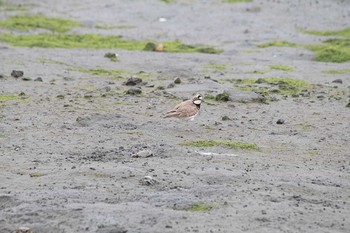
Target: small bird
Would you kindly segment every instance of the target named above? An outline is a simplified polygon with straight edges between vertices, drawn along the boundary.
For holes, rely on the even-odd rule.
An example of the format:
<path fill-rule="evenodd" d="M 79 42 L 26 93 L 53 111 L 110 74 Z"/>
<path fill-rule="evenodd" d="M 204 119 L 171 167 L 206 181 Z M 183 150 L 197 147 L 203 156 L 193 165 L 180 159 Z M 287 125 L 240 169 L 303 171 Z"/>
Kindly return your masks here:
<path fill-rule="evenodd" d="M 198 115 L 200 108 L 201 103 L 203 99 L 203 97 L 201 94 L 197 94 L 190 99 L 183 102 L 177 105 L 171 110 L 165 113 L 163 117 L 165 118 L 172 117 L 184 119 L 189 119 L 187 120 L 193 121 L 196 116 Z"/>

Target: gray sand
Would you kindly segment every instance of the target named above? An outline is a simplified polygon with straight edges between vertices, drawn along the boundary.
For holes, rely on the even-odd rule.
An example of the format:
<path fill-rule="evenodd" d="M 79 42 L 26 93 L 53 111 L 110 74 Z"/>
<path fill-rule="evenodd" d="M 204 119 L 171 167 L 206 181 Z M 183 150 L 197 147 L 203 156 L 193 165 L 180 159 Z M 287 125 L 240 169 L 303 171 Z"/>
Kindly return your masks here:
<path fill-rule="evenodd" d="M 155 0 L 145 1 L 87 0 L 83 1 L 13 0 L 13 4 L 35 4 L 27 11 L 55 17 L 74 19 L 86 25 L 72 31 L 79 33 L 98 33 L 106 35 L 120 35 L 127 39 L 156 41 L 179 40 L 185 43 L 214 45 L 224 50 L 221 55 L 201 54 L 177 54 L 116 50 L 22 48 L 0 43 L 0 94 L 25 95 L 22 101 L 6 101 L 0 108 L 0 233 L 13 232 L 20 227 L 29 227 L 34 232 L 129 232 L 335 232 L 350 232 L 350 108 L 345 107 L 349 101 L 350 74 L 326 74 L 323 70 L 350 68 L 348 63 L 325 63 L 313 61 L 313 53 L 302 48 L 272 47 L 258 50 L 257 44 L 274 40 L 283 40 L 304 44 L 320 43 L 322 38 L 300 33 L 297 29 L 334 30 L 350 27 L 350 2 L 337 0 L 277 1 L 255 0 L 251 3 L 228 4 L 220 0 L 205 1 L 181 0 L 168 4 Z M 257 93 L 235 90 L 232 84 L 214 81 L 230 78 L 255 78 L 276 77 L 303 79 L 314 85 L 310 96 L 286 97 L 276 95 L 277 101 L 266 104 L 256 103 Z M 202 104 L 200 115 L 192 122 L 160 118 L 161 114 L 182 100 L 198 93 L 215 95 L 225 90 L 231 93 L 231 100 L 227 102 L 208 101 Z M 166 89 L 161 91 L 142 85 L 143 96 L 123 95 L 127 87 L 123 85 L 127 78 L 115 80 L 77 71 L 97 68 L 126 70 L 137 77 L 141 71 L 152 76 L 144 81 Z M 213 140 L 255 143 L 261 151 L 232 150 L 224 146 L 204 148 L 185 147 L 178 144 L 195 140 Z M 294 72 L 272 70 L 262 75 L 253 71 L 268 70 L 270 65 L 286 65 L 294 68 Z M 103 57 L 106 52 L 118 52 L 120 62 L 113 62 Z M 11 77 L 11 70 L 22 70 L 29 81 Z M 129 28 L 96 29 L 96 25 L 133 25 Z M 207 211 L 190 211 L 195 203 L 209 207 Z M 142 150 L 152 151 L 152 156 L 131 157 Z M 226 65 L 225 71 L 208 68 L 209 64 Z M 180 76 L 182 83 L 172 88 L 166 87 Z M 22 12 L 0 12 L 0 18 Z M 154 183 L 147 183 L 146 175 L 155 179 Z M 342 79 L 342 84 L 332 83 L 333 79 Z M 278 119 L 283 119 L 285 124 L 276 124 Z M 33 81 L 40 76 L 44 82 Z M 168 21 L 158 22 L 163 17 Z"/>

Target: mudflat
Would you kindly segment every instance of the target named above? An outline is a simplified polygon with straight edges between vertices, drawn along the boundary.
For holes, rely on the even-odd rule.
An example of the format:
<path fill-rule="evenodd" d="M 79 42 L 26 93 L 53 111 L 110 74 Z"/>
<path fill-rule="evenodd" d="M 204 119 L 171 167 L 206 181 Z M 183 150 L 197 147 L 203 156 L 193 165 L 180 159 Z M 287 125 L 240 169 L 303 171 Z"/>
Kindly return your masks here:
<path fill-rule="evenodd" d="M 117 0 L 85 1 L 14 0 L 0 2 L 0 232 L 98 232 L 102 233 L 208 232 L 350 232 L 350 71 L 347 57 L 350 2 L 330 0 L 282 1 L 257 0 L 234 3 L 222 0 L 126 1 Z M 163 113 L 197 93 L 204 95 L 199 115 L 191 122 L 161 117 Z"/>

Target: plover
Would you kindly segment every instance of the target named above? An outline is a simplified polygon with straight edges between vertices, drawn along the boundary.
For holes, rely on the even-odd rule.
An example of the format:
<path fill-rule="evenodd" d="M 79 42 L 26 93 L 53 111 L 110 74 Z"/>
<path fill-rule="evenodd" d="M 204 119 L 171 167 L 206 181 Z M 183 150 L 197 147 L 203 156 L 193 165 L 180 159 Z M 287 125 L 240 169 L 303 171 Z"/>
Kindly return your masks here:
<path fill-rule="evenodd" d="M 201 103 L 203 99 L 203 97 L 201 94 L 197 94 L 190 99 L 183 102 L 177 105 L 171 110 L 167 112 L 162 116 L 165 118 L 172 117 L 184 119 L 189 119 L 187 120 L 193 121 L 196 116 L 198 115 L 200 108 Z"/>

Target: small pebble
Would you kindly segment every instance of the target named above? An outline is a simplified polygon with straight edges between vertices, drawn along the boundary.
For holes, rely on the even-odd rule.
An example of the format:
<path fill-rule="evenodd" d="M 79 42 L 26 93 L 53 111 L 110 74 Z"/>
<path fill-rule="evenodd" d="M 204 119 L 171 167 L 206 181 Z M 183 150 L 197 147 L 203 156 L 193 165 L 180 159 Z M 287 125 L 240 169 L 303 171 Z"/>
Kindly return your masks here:
<path fill-rule="evenodd" d="M 232 120 L 227 116 L 223 116 L 222 119 L 222 121 Z"/>
<path fill-rule="evenodd" d="M 142 93 L 142 92 L 141 88 L 129 88 L 131 89 L 127 90 L 126 94 L 133 95 L 138 95 Z"/>
<path fill-rule="evenodd" d="M 140 180 L 140 184 L 149 186 L 152 185 L 159 183 L 159 182 L 152 177 L 150 176 L 146 176 L 141 179 Z"/>
<path fill-rule="evenodd" d="M 137 153 L 132 155 L 132 157 L 137 158 L 145 158 L 153 156 L 153 152 L 149 150 L 142 150 L 138 152 Z"/>
<path fill-rule="evenodd" d="M 167 88 L 171 88 L 175 87 L 175 84 L 174 83 L 170 83 L 167 87 Z"/>
<path fill-rule="evenodd" d="M 276 123 L 279 124 L 284 124 L 285 122 L 285 120 L 283 119 L 278 119 Z"/>
<path fill-rule="evenodd" d="M 138 84 L 142 83 L 142 79 L 140 78 L 134 77 L 130 77 L 124 84 L 127 86 L 134 86 Z"/>
<path fill-rule="evenodd" d="M 16 78 L 21 77 L 25 74 L 23 73 L 25 72 L 17 70 L 13 70 L 11 73 L 11 76 Z"/>
<path fill-rule="evenodd" d="M 332 81 L 332 83 L 336 83 L 341 84 L 343 83 L 342 79 L 336 79 Z"/>
<path fill-rule="evenodd" d="M 16 229 L 16 233 L 33 233 L 33 232 L 30 228 L 26 227 L 20 227 Z"/>
<path fill-rule="evenodd" d="M 175 84 L 180 84 L 181 82 L 181 80 L 178 76 L 174 81 Z"/>
<path fill-rule="evenodd" d="M 34 81 L 41 82 L 43 82 L 43 79 L 40 77 L 36 77 L 38 78 L 34 79 Z"/>

